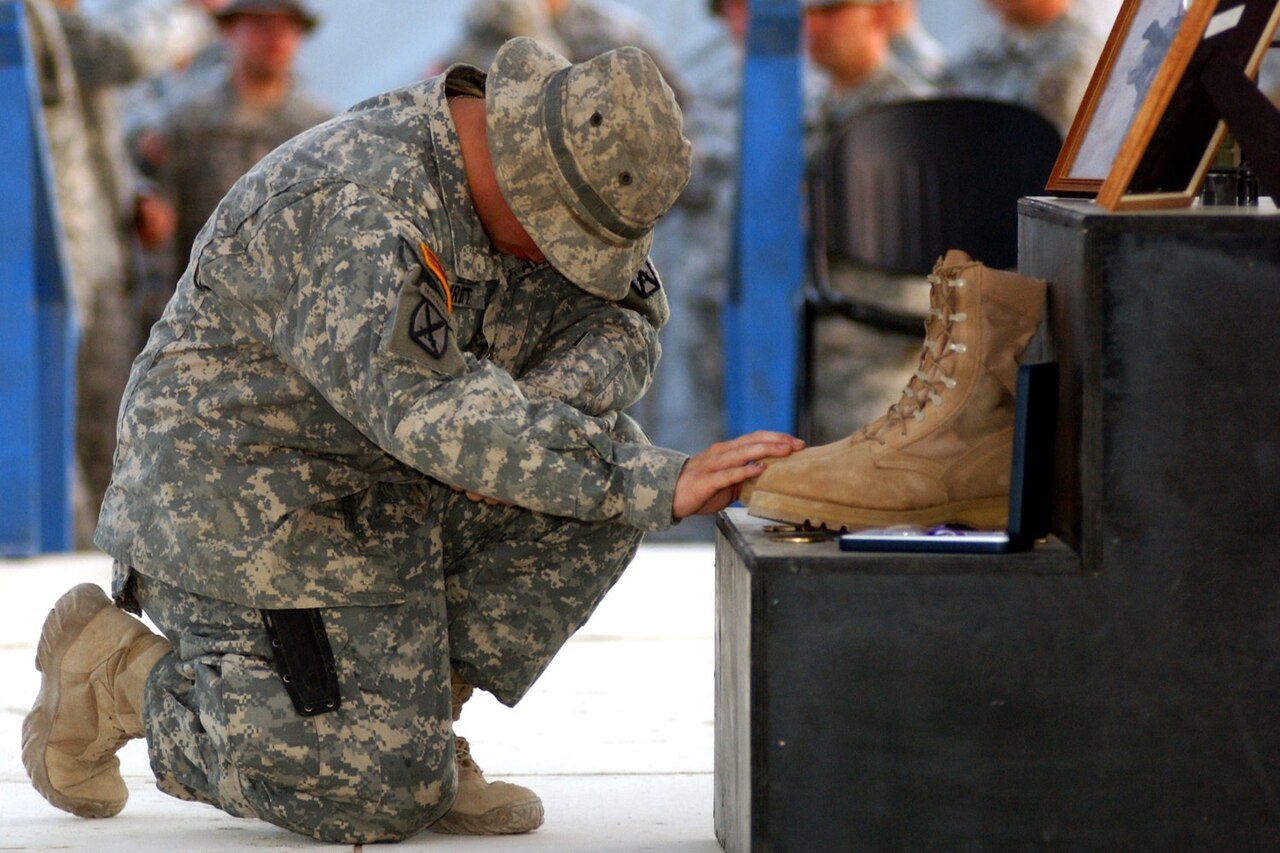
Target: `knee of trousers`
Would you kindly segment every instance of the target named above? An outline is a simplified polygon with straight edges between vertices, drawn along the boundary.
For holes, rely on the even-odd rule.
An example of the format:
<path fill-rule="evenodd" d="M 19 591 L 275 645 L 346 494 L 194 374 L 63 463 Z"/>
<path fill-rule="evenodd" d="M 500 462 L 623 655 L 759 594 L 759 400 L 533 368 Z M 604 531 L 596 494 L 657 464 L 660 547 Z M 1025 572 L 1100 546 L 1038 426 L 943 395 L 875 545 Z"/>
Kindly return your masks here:
<path fill-rule="evenodd" d="M 259 818 L 293 831 L 329 843 L 356 844 L 401 841 L 417 833 L 444 815 L 451 806 L 456 794 L 456 771 L 452 762 L 444 769 L 415 752 L 384 752 L 373 757 L 381 768 L 375 779 L 367 774 L 353 787 L 325 770 L 315 779 L 300 783 L 295 779 L 275 779 L 249 774 L 242 775 L 243 794 Z"/>
<path fill-rule="evenodd" d="M 209 802 L 236 816 L 257 818 L 327 842 L 358 843 L 399 840 L 410 836 L 446 813 L 456 793 L 456 770 L 450 745 L 447 694 L 423 705 L 406 696 L 392 697 L 358 690 L 348 691 L 338 710 L 309 717 L 297 715 L 277 675 L 258 659 L 225 655 L 216 667 L 193 663 L 171 668 L 170 678 L 149 678 L 146 723 L 149 751 L 160 788 L 177 796 Z"/>

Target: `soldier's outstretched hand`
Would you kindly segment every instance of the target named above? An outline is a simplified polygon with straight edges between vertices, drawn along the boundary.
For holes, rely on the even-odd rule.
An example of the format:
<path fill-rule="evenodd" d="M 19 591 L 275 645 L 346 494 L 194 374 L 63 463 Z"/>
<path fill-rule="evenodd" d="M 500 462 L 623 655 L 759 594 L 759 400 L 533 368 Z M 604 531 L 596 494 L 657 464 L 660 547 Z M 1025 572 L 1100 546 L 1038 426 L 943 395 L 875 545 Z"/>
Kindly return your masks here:
<path fill-rule="evenodd" d="M 783 433 L 760 430 L 731 440 L 717 443 L 688 459 L 678 476 L 673 503 L 673 517 L 678 519 L 693 515 L 714 513 L 727 506 L 737 498 L 743 482 L 761 473 L 765 469 L 759 460 L 771 457 L 782 457 L 805 447 L 802 440 Z"/>

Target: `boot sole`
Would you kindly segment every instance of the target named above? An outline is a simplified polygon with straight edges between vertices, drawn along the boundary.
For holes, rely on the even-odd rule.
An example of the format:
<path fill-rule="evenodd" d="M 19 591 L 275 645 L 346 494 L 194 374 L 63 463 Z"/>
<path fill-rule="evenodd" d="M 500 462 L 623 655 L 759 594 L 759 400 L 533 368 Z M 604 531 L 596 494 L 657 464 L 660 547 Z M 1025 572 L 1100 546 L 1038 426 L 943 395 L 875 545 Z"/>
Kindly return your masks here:
<path fill-rule="evenodd" d="M 55 807 L 81 817 L 98 818 L 115 816 L 123 809 L 124 801 L 119 803 L 68 796 L 57 790 L 49 780 L 45 756 L 60 698 L 60 669 L 64 655 L 85 628 L 111 601 L 97 585 L 87 583 L 78 585 L 63 595 L 51 610 L 42 627 L 36 658 L 36 669 L 42 673 L 41 687 L 31 710 L 24 719 L 22 730 L 22 758 L 24 766 L 36 790 Z M 55 631 L 63 640 L 56 649 L 51 637 Z"/>
<path fill-rule="evenodd" d="M 527 833 L 540 827 L 544 820 L 544 809 L 540 798 L 529 801 L 505 805 L 480 815 L 461 815 L 450 812 L 428 827 L 429 831 L 442 834 L 461 835 L 502 835 Z"/>
<path fill-rule="evenodd" d="M 755 489 L 750 496 L 748 514 L 769 519 L 826 528 L 834 531 L 856 530 L 902 524 L 926 526 L 945 523 L 964 524 L 983 529 L 1004 527 L 1007 523 L 1008 495 L 956 502 L 914 510 L 876 510 L 796 497 Z"/>

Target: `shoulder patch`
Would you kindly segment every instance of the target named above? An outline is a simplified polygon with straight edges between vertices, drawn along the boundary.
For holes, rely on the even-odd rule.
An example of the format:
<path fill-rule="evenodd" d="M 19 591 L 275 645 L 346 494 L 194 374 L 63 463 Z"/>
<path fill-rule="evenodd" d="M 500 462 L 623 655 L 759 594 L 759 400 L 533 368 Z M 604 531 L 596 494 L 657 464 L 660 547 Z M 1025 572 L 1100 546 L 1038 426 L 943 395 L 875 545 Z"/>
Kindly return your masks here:
<path fill-rule="evenodd" d="M 446 351 L 449 339 L 449 326 L 446 316 L 427 297 L 422 297 L 412 313 L 409 326 L 409 337 L 433 358 L 442 358 Z"/>
<path fill-rule="evenodd" d="M 646 258 L 645 263 L 636 273 L 630 284 L 631 290 L 642 299 L 647 299 L 662 289 L 661 281 L 650 259 Z"/>

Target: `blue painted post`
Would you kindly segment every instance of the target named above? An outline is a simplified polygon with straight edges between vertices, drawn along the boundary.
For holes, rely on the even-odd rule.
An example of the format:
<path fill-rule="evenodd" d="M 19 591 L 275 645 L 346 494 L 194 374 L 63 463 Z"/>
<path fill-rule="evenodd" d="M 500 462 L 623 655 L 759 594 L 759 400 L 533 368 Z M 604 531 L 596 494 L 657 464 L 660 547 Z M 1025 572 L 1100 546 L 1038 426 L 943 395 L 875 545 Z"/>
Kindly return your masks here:
<path fill-rule="evenodd" d="M 735 271 L 724 313 L 725 415 L 728 436 L 760 428 L 794 430 L 797 351 L 797 314 L 804 270 L 802 215 L 803 150 L 802 143 L 800 64 L 800 14 L 798 0 L 748 0 L 749 24 L 743 81 L 739 205 L 736 227 Z"/>
<path fill-rule="evenodd" d="M 21 3 L 5 0 L 0 3 L 0 165 L 0 312 L 0 556 L 24 556 L 43 551 L 66 550 L 71 546 L 71 512 L 73 353 L 75 338 L 56 222 L 30 53 L 25 38 Z"/>

